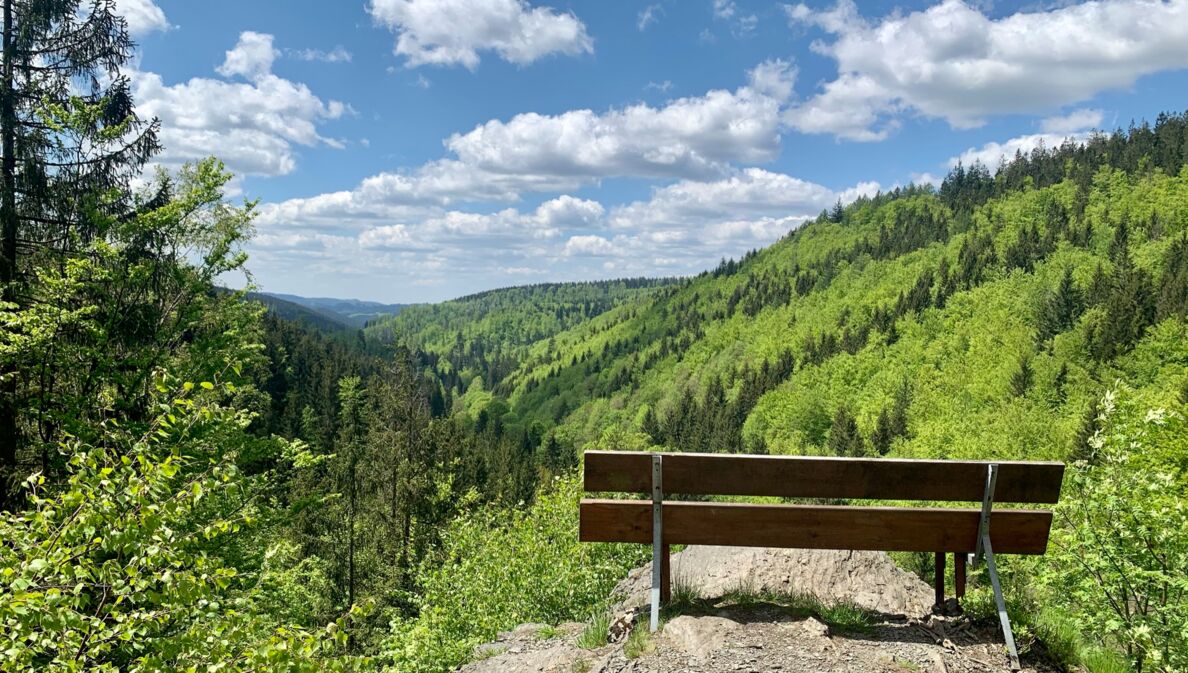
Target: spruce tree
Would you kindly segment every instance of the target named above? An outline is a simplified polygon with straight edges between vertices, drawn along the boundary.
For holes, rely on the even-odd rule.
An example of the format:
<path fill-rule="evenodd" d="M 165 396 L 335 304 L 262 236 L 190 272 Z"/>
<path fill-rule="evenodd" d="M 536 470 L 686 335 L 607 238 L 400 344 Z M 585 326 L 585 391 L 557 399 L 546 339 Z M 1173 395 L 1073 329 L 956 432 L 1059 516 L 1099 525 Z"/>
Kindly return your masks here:
<path fill-rule="evenodd" d="M 1164 256 L 1159 295 L 1156 312 L 1158 321 L 1174 316 L 1183 319 L 1188 317 L 1188 234 L 1182 234 L 1170 246 Z"/>
<path fill-rule="evenodd" d="M 877 420 L 875 429 L 872 433 L 870 440 L 872 447 L 880 456 L 884 456 L 889 452 L 895 437 L 891 425 L 891 415 L 885 407 L 880 413 Z"/>
<path fill-rule="evenodd" d="M 143 122 L 134 113 L 128 81 L 119 71 L 134 51 L 124 18 L 116 14 L 115 0 L 65 0 L 43 1 L 1 0 L 3 17 L 0 81 L 0 299 L 21 308 L 37 300 L 37 292 L 28 286 L 35 257 L 46 256 L 60 264 L 60 257 L 104 236 L 106 228 L 126 218 L 132 203 L 128 187 L 148 159 L 158 150 L 156 122 Z M 25 395 L 15 363 L 0 361 L 0 510 L 8 499 L 7 485 L 16 466 L 23 433 L 18 413 Z"/>
<path fill-rule="evenodd" d="M 857 457 L 865 455 L 865 443 L 859 431 L 856 420 L 847 407 L 841 405 L 836 412 L 829 432 L 828 443 L 829 449 L 837 455 Z"/>
<path fill-rule="evenodd" d="M 1060 282 L 1055 290 L 1046 292 L 1043 299 L 1040 314 L 1039 334 L 1041 341 L 1046 341 L 1058 334 L 1072 328 L 1080 317 L 1084 310 L 1084 299 L 1073 278 L 1071 267 L 1066 267 Z"/>

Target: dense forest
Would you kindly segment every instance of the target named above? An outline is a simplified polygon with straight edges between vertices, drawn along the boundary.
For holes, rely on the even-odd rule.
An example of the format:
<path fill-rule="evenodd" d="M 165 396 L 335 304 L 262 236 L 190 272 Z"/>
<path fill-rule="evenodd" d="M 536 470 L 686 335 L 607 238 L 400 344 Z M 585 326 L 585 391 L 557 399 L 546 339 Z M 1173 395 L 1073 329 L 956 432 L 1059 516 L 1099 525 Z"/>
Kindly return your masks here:
<path fill-rule="evenodd" d="M 496 290 L 436 305 L 415 305 L 356 329 L 218 285 L 244 268 L 255 205 L 224 198 L 230 176 L 216 159 L 144 175 L 159 148 L 157 122 L 138 117 L 124 76 L 133 47 L 111 3 L 7 3 L 0 97 L 0 671 L 342 670 L 445 671 L 470 658 L 475 645 L 520 622 L 584 620 L 604 609 L 611 587 L 648 554 L 643 547 L 577 544 L 576 503 L 582 451 L 594 448 L 912 457 L 1064 459 L 1071 465 L 1049 554 L 1002 562 L 1024 644 L 1039 642 L 1068 666 L 1097 671 L 1181 671 L 1188 665 L 1188 114 L 1166 114 L 1128 129 L 1018 155 L 998 168 L 956 166 L 939 187 L 910 186 L 834 208 L 767 247 L 692 278 L 553 284 Z M 966 607 L 975 617 L 992 611 L 987 589 L 977 576 Z M 897 559 L 924 574 L 928 558 Z"/>

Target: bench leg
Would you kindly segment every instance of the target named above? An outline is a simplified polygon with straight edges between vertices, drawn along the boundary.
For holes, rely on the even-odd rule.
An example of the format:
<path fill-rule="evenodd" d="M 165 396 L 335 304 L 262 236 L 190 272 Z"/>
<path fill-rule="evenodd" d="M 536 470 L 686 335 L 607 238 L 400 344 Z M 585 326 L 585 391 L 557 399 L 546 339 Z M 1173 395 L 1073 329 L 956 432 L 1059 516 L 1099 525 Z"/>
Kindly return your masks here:
<path fill-rule="evenodd" d="M 945 582 L 946 554 L 943 552 L 935 552 L 935 577 L 935 605 L 938 609 L 943 608 L 945 600 Z"/>
<path fill-rule="evenodd" d="M 964 598 L 966 587 L 966 555 L 962 553 L 954 553 L 955 594 L 959 601 Z"/>
<path fill-rule="evenodd" d="M 652 572 L 652 582 L 650 596 L 650 614 L 649 627 L 651 632 L 656 632 L 659 627 L 659 612 L 664 575 L 663 571 L 666 564 L 664 560 L 667 556 L 667 547 L 663 543 L 663 533 L 662 529 L 663 517 L 662 456 L 658 454 L 652 454 L 652 531 L 653 535 Z"/>
<path fill-rule="evenodd" d="M 991 544 L 990 536 L 986 533 L 983 537 L 983 547 L 997 607 L 1002 628 L 1010 659 L 1011 671 L 1017 671 L 1021 669 L 1018 653 L 1005 603 L 1001 586 L 996 567 L 995 559 Z"/>

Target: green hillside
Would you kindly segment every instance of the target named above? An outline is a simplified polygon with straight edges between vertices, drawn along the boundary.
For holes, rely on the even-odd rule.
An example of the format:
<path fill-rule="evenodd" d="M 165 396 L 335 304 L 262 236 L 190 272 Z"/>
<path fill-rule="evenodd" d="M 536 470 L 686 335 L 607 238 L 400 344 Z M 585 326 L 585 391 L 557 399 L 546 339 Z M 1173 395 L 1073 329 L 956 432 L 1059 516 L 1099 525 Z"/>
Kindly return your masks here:
<path fill-rule="evenodd" d="M 1188 374 L 1184 323 L 1188 174 L 1176 162 L 1164 168 L 1131 152 L 1142 138 L 1128 140 L 1120 134 L 1019 159 L 994 178 L 981 168 L 955 171 L 940 190 L 912 187 L 858 202 L 833 216 L 825 215 L 768 248 L 690 280 L 657 289 L 558 332 L 528 344 L 531 330 L 513 331 L 490 315 L 461 313 L 444 305 L 407 313 L 395 338 L 431 348 L 480 349 L 519 362 L 513 369 L 489 368 L 483 388 L 505 394 L 512 424 L 561 420 L 559 433 L 575 448 L 646 448 L 823 453 L 839 450 L 832 428 L 856 422 L 858 432 L 846 452 L 911 456 L 1064 458 L 1070 454 L 1088 408 L 1119 378 L 1148 400 L 1173 399 Z M 504 317 L 516 314 L 515 294 L 502 294 Z"/>
<path fill-rule="evenodd" d="M 676 281 L 670 279 L 620 279 L 607 281 L 568 283 L 552 283 L 492 290 L 437 304 L 409 306 L 395 317 L 377 322 L 366 329 L 368 339 L 385 344 L 395 342 L 425 354 L 447 390 L 463 393 L 476 377 L 488 389 L 493 388 L 524 362 L 535 343 L 547 344 L 548 339 L 617 307 L 635 302 Z"/>

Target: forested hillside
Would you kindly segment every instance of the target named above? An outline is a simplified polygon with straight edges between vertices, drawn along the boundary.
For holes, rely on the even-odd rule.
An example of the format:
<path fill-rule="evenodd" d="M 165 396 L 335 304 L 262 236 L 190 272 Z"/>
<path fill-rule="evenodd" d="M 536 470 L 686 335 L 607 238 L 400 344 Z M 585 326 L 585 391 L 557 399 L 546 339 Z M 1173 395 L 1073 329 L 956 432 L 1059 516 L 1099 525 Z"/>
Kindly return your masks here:
<path fill-rule="evenodd" d="M 564 331 L 586 322 L 616 307 L 631 304 L 659 288 L 675 283 L 675 279 L 636 278 L 594 282 L 543 284 L 492 290 L 437 304 L 410 307 L 391 319 L 378 322 L 364 330 L 370 342 L 384 344 L 397 343 L 424 354 L 426 365 L 435 372 L 447 395 L 458 396 L 474 387 L 475 393 L 496 390 L 515 369 L 524 365 L 533 344 L 544 342 Z"/>
<path fill-rule="evenodd" d="M 1184 662 L 1183 616 L 1185 588 L 1171 568 L 1184 569 L 1187 532 L 1184 508 L 1188 451 L 1183 419 L 1188 393 L 1188 116 L 1163 114 L 1156 123 L 1018 156 L 994 173 L 980 165 L 954 168 L 939 188 L 908 187 L 834 209 L 769 247 L 694 278 L 664 287 L 519 349 L 516 368 L 471 387 L 456 408 L 463 417 L 498 415 L 508 427 L 552 426 L 560 444 L 579 452 L 593 448 L 988 459 L 1062 459 L 1081 468 L 1070 479 L 1055 550 L 1040 565 L 1013 564 L 1009 567 L 1038 629 L 1066 618 L 1100 627 L 1088 643 L 1123 649 L 1137 667 Z M 474 342 L 498 349 L 500 332 L 482 321 L 451 318 L 448 330 L 422 321 L 417 333 L 453 334 L 458 352 Z M 1145 532 L 1131 538 L 1116 527 L 1121 516 Z M 1095 549 L 1081 534 L 1121 538 Z M 1154 491 L 1125 489 L 1134 481 L 1161 485 Z M 1049 610 L 1040 614 L 1036 603 L 1046 596 Z"/>

